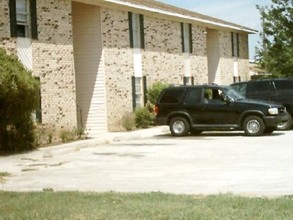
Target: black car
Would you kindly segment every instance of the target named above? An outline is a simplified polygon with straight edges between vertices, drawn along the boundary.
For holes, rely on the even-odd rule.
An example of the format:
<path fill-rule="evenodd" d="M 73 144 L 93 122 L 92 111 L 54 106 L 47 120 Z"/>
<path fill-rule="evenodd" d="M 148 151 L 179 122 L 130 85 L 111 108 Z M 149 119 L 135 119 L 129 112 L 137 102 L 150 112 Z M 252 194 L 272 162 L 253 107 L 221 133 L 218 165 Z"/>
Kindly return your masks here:
<path fill-rule="evenodd" d="M 278 128 L 281 130 L 287 130 L 292 127 L 293 105 L 293 78 L 274 78 L 270 79 L 254 80 L 243 82 L 235 83 L 231 85 L 234 89 L 238 91 L 244 96 L 250 99 L 255 99 L 272 101 L 282 103 L 286 108 L 289 114 L 288 121 L 279 125 Z"/>
<path fill-rule="evenodd" d="M 208 85 L 200 85 L 198 86 L 190 86 L 170 87 L 162 91 L 155 105 L 156 121 L 157 125 L 169 125 L 172 136 L 183 136 L 189 133 L 196 134 L 209 130 L 244 130 L 246 135 L 253 136 L 258 136 L 264 134 L 272 133 L 276 128 L 279 123 L 285 122 L 288 118 L 288 114 L 284 106 L 280 104 L 263 101 L 245 99 L 240 93 L 228 86 Z"/>

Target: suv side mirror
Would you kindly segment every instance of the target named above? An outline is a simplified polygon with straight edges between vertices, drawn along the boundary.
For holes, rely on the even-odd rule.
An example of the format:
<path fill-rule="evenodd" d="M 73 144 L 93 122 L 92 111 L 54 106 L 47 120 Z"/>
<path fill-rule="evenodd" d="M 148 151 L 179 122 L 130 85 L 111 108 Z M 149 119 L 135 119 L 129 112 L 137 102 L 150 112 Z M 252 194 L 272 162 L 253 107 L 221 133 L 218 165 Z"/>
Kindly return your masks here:
<path fill-rule="evenodd" d="M 234 100 L 234 99 L 226 95 L 223 95 L 223 98 L 226 103 L 229 104 L 235 101 Z"/>

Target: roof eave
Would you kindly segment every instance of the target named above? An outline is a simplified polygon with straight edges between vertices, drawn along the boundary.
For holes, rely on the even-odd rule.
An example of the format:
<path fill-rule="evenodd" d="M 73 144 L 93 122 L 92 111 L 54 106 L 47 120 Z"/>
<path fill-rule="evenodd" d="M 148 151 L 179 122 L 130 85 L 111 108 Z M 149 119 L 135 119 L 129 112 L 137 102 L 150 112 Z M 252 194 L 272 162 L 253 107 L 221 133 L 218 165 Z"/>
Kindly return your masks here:
<path fill-rule="evenodd" d="M 129 2 L 118 0 L 103 0 L 106 2 L 126 7 L 131 8 L 138 10 L 146 11 L 150 12 L 180 19 L 192 21 L 198 23 L 204 24 L 210 27 L 225 29 L 229 29 L 241 32 L 245 32 L 251 34 L 255 34 L 259 31 L 250 28 L 238 25 L 228 22 L 222 23 L 219 21 L 214 21 L 206 19 L 194 17 L 195 16 L 186 15 L 179 13 L 151 7 L 137 4 Z"/>

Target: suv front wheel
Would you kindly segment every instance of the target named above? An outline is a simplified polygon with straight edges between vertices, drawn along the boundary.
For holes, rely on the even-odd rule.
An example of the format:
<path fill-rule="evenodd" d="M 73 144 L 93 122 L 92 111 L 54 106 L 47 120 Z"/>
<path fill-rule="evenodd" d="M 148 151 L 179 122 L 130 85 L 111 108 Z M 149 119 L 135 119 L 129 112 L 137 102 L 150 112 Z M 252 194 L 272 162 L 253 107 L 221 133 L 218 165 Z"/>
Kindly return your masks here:
<path fill-rule="evenodd" d="M 174 117 L 170 122 L 170 130 L 173 136 L 183 136 L 187 135 L 190 129 L 190 126 L 188 122 L 185 118 L 181 117 Z"/>
<path fill-rule="evenodd" d="M 278 130 L 290 130 L 292 126 L 292 117 L 289 113 L 288 117 L 288 121 L 282 123 L 277 126 Z"/>
<path fill-rule="evenodd" d="M 249 116 L 247 117 L 246 117 L 243 123 L 243 128 L 245 132 L 246 135 L 251 136 L 259 136 L 263 134 L 265 130 L 265 125 L 262 119 L 258 116 Z"/>

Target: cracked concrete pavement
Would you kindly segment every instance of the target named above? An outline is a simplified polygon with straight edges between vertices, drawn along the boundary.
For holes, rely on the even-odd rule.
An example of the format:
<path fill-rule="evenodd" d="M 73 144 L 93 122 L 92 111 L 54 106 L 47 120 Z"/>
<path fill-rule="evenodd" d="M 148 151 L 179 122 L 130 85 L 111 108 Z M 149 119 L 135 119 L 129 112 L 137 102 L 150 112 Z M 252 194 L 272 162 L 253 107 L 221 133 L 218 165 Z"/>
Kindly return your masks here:
<path fill-rule="evenodd" d="M 6 172 L 12 175 L 0 178 L 0 186 L 2 190 L 11 191 L 40 191 L 44 190 L 65 191 L 87 191 L 104 192 L 108 191 L 131 192 L 148 192 L 157 191 L 180 194 L 207 194 L 230 193 L 252 196 L 280 196 L 293 194 L 293 131 L 275 132 L 271 135 L 259 137 L 245 137 L 242 132 L 218 132 L 204 133 L 198 136 L 191 136 L 180 138 L 175 138 L 170 135 L 168 127 L 164 126 L 130 132 L 108 133 L 99 138 L 40 149 L 29 153 L 0 157 L 0 172 Z"/>

